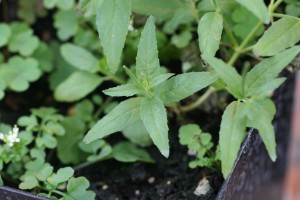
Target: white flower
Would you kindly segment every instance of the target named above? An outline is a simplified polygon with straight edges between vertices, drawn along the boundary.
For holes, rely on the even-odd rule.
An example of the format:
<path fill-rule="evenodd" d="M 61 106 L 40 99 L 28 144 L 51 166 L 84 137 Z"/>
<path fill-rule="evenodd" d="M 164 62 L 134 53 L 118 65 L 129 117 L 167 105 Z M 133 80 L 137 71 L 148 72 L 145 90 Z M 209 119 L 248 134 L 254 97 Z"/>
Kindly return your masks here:
<path fill-rule="evenodd" d="M 9 147 L 12 147 L 14 143 L 16 143 L 20 142 L 20 139 L 18 138 L 19 128 L 15 125 L 13 129 L 10 131 L 9 132 L 7 135 L 5 135 L 2 133 L 0 133 L 0 139 L 4 141 Z"/>

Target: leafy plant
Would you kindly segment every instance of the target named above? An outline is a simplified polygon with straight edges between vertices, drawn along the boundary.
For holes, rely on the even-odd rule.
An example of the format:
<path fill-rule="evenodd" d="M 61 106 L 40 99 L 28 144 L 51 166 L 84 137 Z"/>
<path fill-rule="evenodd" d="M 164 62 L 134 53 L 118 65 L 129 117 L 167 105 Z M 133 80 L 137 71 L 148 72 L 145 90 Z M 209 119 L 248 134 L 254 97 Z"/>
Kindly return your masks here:
<path fill-rule="evenodd" d="M 179 134 L 180 144 L 185 145 L 187 145 L 188 148 L 190 153 L 191 154 L 196 156 L 196 160 L 191 161 L 189 164 L 190 168 L 201 167 L 215 168 L 218 169 L 218 164 L 219 166 L 218 160 L 220 159 L 219 156 L 219 149 L 217 148 L 215 153 L 212 148 L 213 147 L 212 138 L 211 134 L 203 132 L 202 131 L 197 124 L 189 124 L 189 125 L 185 125 L 180 128 L 179 130 Z"/>
<path fill-rule="evenodd" d="M 136 74 L 134 75 L 128 68 L 124 67 L 133 82 L 127 84 L 115 87 L 104 91 L 105 94 L 112 96 L 131 96 L 137 94 L 143 98 L 132 98 L 121 103 L 105 117 L 101 120 L 90 130 L 85 138 L 85 142 L 89 143 L 99 138 L 102 138 L 112 133 L 122 130 L 131 125 L 140 119 L 142 120 L 144 125 L 147 129 L 151 138 L 154 143 L 165 157 L 169 156 L 168 128 L 167 121 L 167 115 L 163 104 L 168 104 L 177 102 L 205 87 L 216 80 L 216 74 L 205 72 L 193 72 L 179 75 L 167 80 L 173 74 L 167 73 L 161 73 L 157 52 L 154 18 L 150 17 L 147 22 L 141 36 L 136 61 Z"/>
<path fill-rule="evenodd" d="M 46 103 L 64 108 L 61 112 L 56 109 L 43 107 L 31 110 L 31 114 L 20 117 L 17 123 L 23 130 L 3 124 L 0 127 L 0 184 L 16 180 L 20 188 L 54 199 L 95 199 L 95 194 L 88 189 L 89 183 L 85 177 L 74 178 L 74 172 L 103 160 L 114 159 L 123 162 L 134 162 L 139 161 L 155 163 L 148 152 L 143 148 L 154 143 L 163 156 L 168 157 L 170 153 L 168 116 L 181 120 L 186 117 L 185 113 L 200 109 L 210 112 L 214 109 L 224 109 L 219 135 L 204 133 L 197 124 L 182 125 L 179 131 L 179 141 L 194 153 L 195 159 L 190 163 L 190 167 L 207 167 L 221 170 L 225 179 L 229 176 L 248 127 L 257 129 L 272 160 L 276 161 L 276 147 L 274 131 L 272 124 L 276 109 L 270 98 L 270 93 L 284 82 L 285 78 L 279 78 L 278 74 L 300 53 L 300 47 L 296 45 L 300 39 L 300 23 L 297 0 L 271 0 L 267 6 L 264 0 L 213 0 L 209 1 L 189 0 L 148 1 L 144 0 L 31 0 L 20 2 L 15 17 L 24 21 L 20 23 L 3 13 L 3 20 L 0 24 L 0 99 L 7 103 L 14 104 L 11 97 L 14 93 L 27 91 L 33 98 L 41 98 L 31 90 L 49 83 L 49 88 L 53 93 L 44 97 Z M 33 30 L 44 16 L 53 18 L 53 32 L 51 27 Z M 105 138 L 116 132 L 122 132 L 124 138 L 112 143 Z M 50 162 L 53 155 L 57 157 L 60 162 L 55 170 Z M 219 138 L 219 144 L 213 145 L 212 138 Z M 106 96 L 98 94 L 101 89 Z M 31 88 L 32 83 L 38 81 L 35 86 Z"/>

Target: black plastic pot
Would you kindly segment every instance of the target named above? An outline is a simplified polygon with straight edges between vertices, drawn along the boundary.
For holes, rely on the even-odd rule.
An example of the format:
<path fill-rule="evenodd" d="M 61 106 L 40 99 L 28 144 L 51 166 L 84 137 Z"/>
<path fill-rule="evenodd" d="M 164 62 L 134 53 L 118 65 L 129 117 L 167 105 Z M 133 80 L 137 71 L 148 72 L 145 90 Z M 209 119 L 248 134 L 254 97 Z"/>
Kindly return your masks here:
<path fill-rule="evenodd" d="M 8 187 L 2 186 L 0 186 L 0 199 L 3 200 L 46 200 L 46 198 L 40 197 L 27 192 L 24 192 L 20 190 L 14 189 Z"/>
<path fill-rule="evenodd" d="M 300 125 L 296 124 L 298 118 L 300 123 L 300 73 L 296 73 L 289 76 L 287 80 L 274 94 L 274 99 L 277 109 L 277 113 L 274 120 L 274 125 L 276 134 L 277 146 L 277 160 L 275 163 L 271 161 L 266 151 L 265 147 L 256 130 L 250 130 L 243 144 L 231 174 L 223 184 L 216 198 L 218 200 L 255 200 L 270 199 L 274 200 L 289 199 L 300 199 L 300 196 L 296 197 L 293 188 L 289 187 L 296 187 L 290 183 L 295 183 L 295 177 L 290 171 L 294 169 L 299 171 L 300 167 L 300 158 L 299 154 L 300 150 L 298 152 L 298 161 L 297 158 L 297 145 L 300 146 Z M 1 186 L 0 189 L 0 199 L 3 200 L 31 200 L 44 200 L 45 198 L 39 197 L 22 191 Z M 300 173 L 298 173 L 299 178 L 296 180 L 300 181 Z M 298 137 L 292 136 L 291 132 Z"/>

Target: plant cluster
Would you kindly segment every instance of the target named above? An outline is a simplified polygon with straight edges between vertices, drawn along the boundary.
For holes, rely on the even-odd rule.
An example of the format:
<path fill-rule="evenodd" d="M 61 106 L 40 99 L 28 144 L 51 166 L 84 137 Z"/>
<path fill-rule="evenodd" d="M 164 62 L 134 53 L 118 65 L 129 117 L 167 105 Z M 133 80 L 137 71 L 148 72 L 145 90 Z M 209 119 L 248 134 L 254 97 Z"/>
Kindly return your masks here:
<path fill-rule="evenodd" d="M 168 117 L 173 111 L 178 118 L 183 118 L 189 111 L 210 110 L 214 107 L 224 110 L 218 136 L 214 135 L 201 130 L 198 124 L 184 124 L 179 131 L 179 140 L 182 145 L 186 145 L 195 157 L 190 163 L 190 167 L 207 167 L 221 170 L 225 179 L 229 176 L 248 127 L 257 129 L 272 160 L 276 161 L 276 146 L 274 130 L 272 122 L 276 109 L 270 98 L 270 93 L 285 81 L 277 75 L 300 53 L 300 46 L 295 45 L 300 41 L 300 6 L 298 0 L 270 0 L 267 4 L 262 0 L 71 0 L 35 0 L 19 1 L 16 18 L 10 19 L 6 11 L 9 5 L 8 0 L 3 0 L 0 4 L 4 10 L 0 27 L 0 99 L 6 100 L 6 93 L 31 91 L 31 84 L 42 79 L 47 81 L 54 101 L 64 103 L 67 113 L 52 107 L 33 108 L 28 116 L 20 116 L 16 126 L 12 127 L 3 123 L 0 127 L 0 183 L 17 182 L 20 188 L 54 199 L 93 199 L 96 195 L 88 189 L 89 183 L 85 177 L 74 177 L 77 171 L 96 162 L 113 159 L 123 162 L 133 162 L 140 161 L 153 163 L 154 161 L 144 147 L 154 144 L 164 157 L 170 156 Z M 33 29 L 41 19 L 48 19 L 53 16 L 53 31 L 49 26 L 37 31 Z M 116 132 L 121 132 L 124 140 L 112 143 L 107 137 Z M 61 168 L 56 168 L 50 161 L 55 155 L 59 159 Z M 213 137 L 219 137 L 219 144 L 212 144 Z M 212 105 L 204 107 L 208 101 Z"/>

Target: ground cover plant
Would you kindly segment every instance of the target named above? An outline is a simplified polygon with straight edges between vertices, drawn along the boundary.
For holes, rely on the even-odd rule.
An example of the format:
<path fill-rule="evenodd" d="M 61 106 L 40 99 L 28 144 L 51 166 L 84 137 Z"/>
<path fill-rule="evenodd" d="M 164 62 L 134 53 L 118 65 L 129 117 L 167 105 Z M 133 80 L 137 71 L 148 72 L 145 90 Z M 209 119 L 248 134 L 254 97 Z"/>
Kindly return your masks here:
<path fill-rule="evenodd" d="M 277 109 L 270 98 L 273 91 L 285 81 L 285 77 L 278 77 L 279 73 L 295 60 L 300 51 L 300 25 L 298 1 L 284 0 L 162 0 L 30 0 L 11 3 L 7 0 L 1 0 L 0 42 L 0 97 L 1 101 L 0 152 L 0 184 L 14 186 L 53 199 L 95 199 L 97 194 L 89 188 L 89 180 L 80 174 L 81 170 L 107 160 L 115 160 L 126 163 L 143 162 L 155 165 L 156 161 L 148 149 L 159 151 L 165 160 L 177 153 L 172 146 L 174 138 L 181 144 L 188 159 L 184 163 L 191 168 L 208 168 L 215 172 L 221 172 L 225 179 L 229 176 L 243 141 L 249 128 L 257 129 L 272 160 L 276 161 L 276 145 L 272 121 Z M 18 115 L 17 120 L 4 123 L 7 111 Z M 213 117 L 213 122 L 206 121 L 204 117 L 215 112 L 223 114 Z M 169 134 L 171 121 L 175 121 L 180 128 Z"/>

